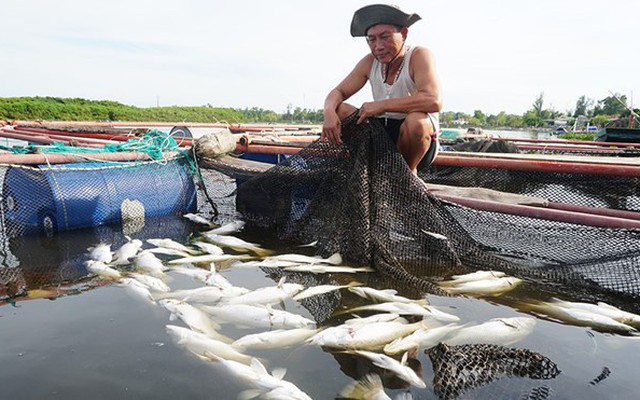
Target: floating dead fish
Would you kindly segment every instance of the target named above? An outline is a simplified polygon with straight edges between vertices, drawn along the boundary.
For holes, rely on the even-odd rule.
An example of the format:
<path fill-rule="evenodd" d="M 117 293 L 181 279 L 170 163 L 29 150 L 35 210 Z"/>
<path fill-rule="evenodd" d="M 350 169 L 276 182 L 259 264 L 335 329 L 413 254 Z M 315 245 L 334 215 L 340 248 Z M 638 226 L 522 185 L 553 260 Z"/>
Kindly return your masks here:
<path fill-rule="evenodd" d="M 193 289 L 180 290 L 164 293 L 159 293 L 154 296 L 155 300 L 166 299 L 174 299 L 197 303 L 218 303 L 225 295 L 224 289 L 214 286 L 206 286 Z"/>
<path fill-rule="evenodd" d="M 173 272 L 188 276 L 192 278 L 201 281 L 205 284 L 210 275 L 210 271 L 200 268 L 198 268 L 189 263 L 185 263 L 179 266 L 171 266 L 169 270 Z"/>
<path fill-rule="evenodd" d="M 425 382 L 417 375 L 415 371 L 406 365 L 408 357 L 408 353 L 404 354 L 400 362 L 390 357 L 383 354 L 368 351 L 358 350 L 348 350 L 344 353 L 359 355 L 368 359 L 375 365 L 379 367 L 392 372 L 401 379 L 419 388 L 426 388 Z"/>
<path fill-rule="evenodd" d="M 529 317 L 513 317 L 509 318 L 496 318 L 478 325 L 463 327 L 455 331 L 449 336 L 441 341 L 450 345 L 483 344 L 509 345 L 519 341 L 530 334 L 533 330 L 536 324 L 535 318 Z"/>
<path fill-rule="evenodd" d="M 312 400 L 309 396 L 292 383 L 284 380 L 283 379 L 287 369 L 274 369 L 271 375 L 257 358 L 253 358 L 250 363 L 250 367 L 232 360 L 227 360 L 212 354 L 207 354 L 210 359 L 225 367 L 227 371 L 231 373 L 237 378 L 254 388 L 241 393 L 240 398 L 249 399 L 259 396 L 264 399 L 269 399 Z"/>
<path fill-rule="evenodd" d="M 168 311 L 170 312 L 170 321 L 174 321 L 176 319 L 180 319 L 192 330 L 205 335 L 210 338 L 221 341 L 225 343 L 230 344 L 233 340 L 219 333 L 218 330 L 220 326 L 201 310 L 187 303 L 173 299 L 165 299 L 159 301 L 159 304 Z"/>
<path fill-rule="evenodd" d="M 102 278 L 106 279 L 117 280 L 121 278 L 121 273 L 117 270 L 108 266 L 103 262 L 100 261 L 88 260 L 85 264 L 88 270 Z"/>
<path fill-rule="evenodd" d="M 443 288 L 443 289 L 452 294 L 464 294 L 484 296 L 499 296 L 514 289 L 523 282 L 521 279 L 513 277 L 502 277 L 493 279 L 469 281 Z"/>
<path fill-rule="evenodd" d="M 226 224 L 219 227 L 203 233 L 203 234 L 222 235 L 227 235 L 241 231 L 245 225 L 244 221 L 237 220 Z"/>
<path fill-rule="evenodd" d="M 376 271 L 369 267 L 354 267 L 344 266 L 322 265 L 314 265 L 310 264 L 308 265 L 304 265 L 288 267 L 285 267 L 284 270 L 292 272 L 308 272 L 316 274 L 331 273 L 365 273 L 374 272 Z"/>
<path fill-rule="evenodd" d="M 361 297 L 378 302 L 399 302 L 410 303 L 415 301 L 405 297 L 397 295 L 397 291 L 393 289 L 380 290 L 368 287 L 353 287 L 348 289 L 349 291 L 356 294 Z"/>
<path fill-rule="evenodd" d="M 394 355 L 410 351 L 416 351 L 420 349 L 428 349 L 436 345 L 442 341 L 442 339 L 450 333 L 460 328 L 460 325 L 453 324 L 449 324 L 445 326 L 442 326 L 418 329 L 409 335 L 401 338 L 396 339 L 384 347 L 384 352 L 390 355 Z"/>
<path fill-rule="evenodd" d="M 456 322 L 460 319 L 456 316 L 439 310 L 435 307 L 427 305 L 425 300 L 409 303 L 395 302 L 391 302 L 372 304 L 356 307 L 349 310 L 340 312 L 339 314 L 365 310 L 381 311 L 403 315 L 417 315 L 431 318 L 442 321 Z"/>
<path fill-rule="evenodd" d="M 300 315 L 281 310 L 277 310 L 273 309 L 269 306 L 238 304 L 232 304 L 230 305 L 206 306 L 200 306 L 201 309 L 213 317 L 217 321 L 223 323 L 230 323 L 240 327 L 277 329 L 306 328 L 315 328 L 315 322 Z"/>
<path fill-rule="evenodd" d="M 247 335 L 240 338 L 233 342 L 233 346 L 239 349 L 265 349 L 284 348 L 298 345 L 317 333 L 317 329 L 301 328 L 285 330 L 281 329 L 254 334 Z"/>
<path fill-rule="evenodd" d="M 265 249 L 254 243 L 247 242 L 239 238 L 232 236 L 226 236 L 215 234 L 208 232 L 204 232 L 203 236 L 206 240 L 216 245 L 224 247 L 228 247 L 234 250 L 241 252 L 252 252 L 260 256 L 267 256 L 273 253 L 271 250 Z"/>
<path fill-rule="evenodd" d="M 426 326 L 424 321 L 408 324 L 405 319 L 400 318 L 393 321 L 387 322 L 380 322 L 365 324 L 345 324 L 327 328 L 319 332 L 307 341 L 308 343 L 325 347 L 345 349 L 359 349 L 374 350 L 381 349 L 387 344 L 399 337 L 405 336 L 413 332 L 418 329 Z"/>
<path fill-rule="evenodd" d="M 184 347 L 192 353 L 203 358 L 209 358 L 213 355 L 248 365 L 251 361 L 252 357 L 241 353 L 234 347 L 226 343 L 210 338 L 203 334 L 182 327 L 171 325 L 166 325 L 167 332 L 177 344 Z"/>
<path fill-rule="evenodd" d="M 213 227 L 214 225 L 213 223 L 202 216 L 201 215 L 190 213 L 188 213 L 183 215 L 183 217 L 195 223 L 196 223 L 210 227 Z"/>
<path fill-rule="evenodd" d="M 134 273 L 129 273 L 129 276 L 148 287 L 150 289 L 160 292 L 170 292 L 170 287 L 160 279 L 152 276 L 142 274 Z"/>
<path fill-rule="evenodd" d="M 192 263 L 196 264 L 201 263 L 222 262 L 230 260 L 244 260 L 253 258 L 254 257 L 245 254 L 241 255 L 236 255 L 224 254 L 220 255 L 210 254 L 195 256 L 177 259 L 172 260 L 167 262 L 170 264 L 179 264 Z"/>
<path fill-rule="evenodd" d="M 292 298 L 297 301 L 310 297 L 346 288 L 352 288 L 363 284 L 359 282 L 353 281 L 346 285 L 321 285 L 310 287 L 300 292 Z"/>
<path fill-rule="evenodd" d="M 175 241 L 171 239 L 166 238 L 162 239 L 159 239 L 147 239 L 146 241 L 151 244 L 155 246 L 160 248 L 171 249 L 176 250 L 183 253 L 191 254 L 195 254 L 198 252 L 193 249 L 191 249 L 182 244 Z"/>
<path fill-rule="evenodd" d="M 551 302 L 562 307 L 567 308 L 587 311 L 605 316 L 613 319 L 619 322 L 636 327 L 640 327 L 640 315 L 634 314 L 620 309 L 600 301 L 596 304 L 577 302 L 571 302 L 555 299 Z"/>
<path fill-rule="evenodd" d="M 89 252 L 89 257 L 93 260 L 102 262 L 108 265 L 112 260 L 111 245 L 109 244 L 101 243 L 87 249 Z"/>
<path fill-rule="evenodd" d="M 142 246 L 142 241 L 137 239 L 129 240 L 129 241 L 116 250 L 113 256 L 113 264 L 117 265 L 128 264 L 130 259 L 136 255 Z"/>
<path fill-rule="evenodd" d="M 154 254 L 147 251 L 143 251 L 137 255 L 134 260 L 134 265 L 138 268 L 147 272 L 151 275 L 157 277 L 162 277 L 165 275 L 164 272 L 167 268 L 163 265 L 162 261 L 157 258 Z"/>
<path fill-rule="evenodd" d="M 467 282 L 482 280 L 488 280 L 503 277 L 507 275 L 503 272 L 497 271 L 485 271 L 481 270 L 472 273 L 461 275 L 453 275 L 450 280 L 445 281 L 438 283 L 442 286 L 451 286 L 462 283 Z"/>
<path fill-rule="evenodd" d="M 336 253 L 331 256 L 325 259 L 319 257 L 315 257 L 298 254 L 284 254 L 272 256 L 265 259 L 266 260 L 270 260 L 287 261 L 296 263 L 301 264 L 325 264 L 338 265 L 342 263 L 342 256 L 338 253 Z"/>
<path fill-rule="evenodd" d="M 120 280 L 119 286 L 125 287 L 127 289 L 132 293 L 150 302 L 155 304 L 155 301 L 152 296 L 147 286 L 131 278 L 124 278 Z"/>
<path fill-rule="evenodd" d="M 259 288 L 244 294 L 224 300 L 226 304 L 251 304 L 255 305 L 259 304 L 268 305 L 279 304 L 304 289 L 304 286 L 294 283 L 286 283 L 285 281 L 286 277 L 283 277 L 276 286 Z"/>
<path fill-rule="evenodd" d="M 157 248 L 153 248 L 145 250 L 145 251 L 150 252 L 156 254 L 160 254 L 173 256 L 186 257 L 190 257 L 191 255 L 190 253 L 184 252 L 179 250 L 161 247 L 155 247 Z"/>
<path fill-rule="evenodd" d="M 376 374 L 368 374 L 359 380 L 353 382 L 348 385 L 339 393 L 342 398 L 357 400 L 393 400 L 385 392 L 380 376 Z"/>
<path fill-rule="evenodd" d="M 520 308 L 558 320 L 572 325 L 592 327 L 600 330 L 622 332 L 632 332 L 637 330 L 633 327 L 615 320 L 607 316 L 582 309 L 570 308 L 565 307 L 553 302 L 537 302 L 535 303 L 520 304 Z"/>
<path fill-rule="evenodd" d="M 301 264 L 288 261 L 268 260 L 264 260 L 260 261 L 251 261 L 243 262 L 239 261 L 234 263 L 229 266 L 235 268 L 276 268 L 285 267 L 298 266 Z"/>
<path fill-rule="evenodd" d="M 224 254 L 224 252 L 222 248 L 213 244 L 199 241 L 196 241 L 192 243 L 192 244 L 197 247 L 204 252 L 209 254 L 216 255 L 220 255 Z"/>

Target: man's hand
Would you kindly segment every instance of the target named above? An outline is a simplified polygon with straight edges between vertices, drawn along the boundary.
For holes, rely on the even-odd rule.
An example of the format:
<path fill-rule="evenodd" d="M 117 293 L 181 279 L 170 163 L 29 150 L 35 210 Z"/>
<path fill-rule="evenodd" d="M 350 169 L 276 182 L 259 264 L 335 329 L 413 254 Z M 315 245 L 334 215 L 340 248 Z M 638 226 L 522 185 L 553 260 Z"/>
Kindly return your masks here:
<path fill-rule="evenodd" d="M 330 113 L 325 113 L 321 136 L 321 141 L 326 141 L 333 144 L 337 144 L 342 143 L 341 138 L 341 122 L 336 112 Z"/>
<path fill-rule="evenodd" d="M 374 117 L 383 114 L 385 110 L 380 107 L 380 102 L 364 102 L 359 110 L 359 117 L 356 124 L 360 124 L 366 121 L 370 117 Z"/>

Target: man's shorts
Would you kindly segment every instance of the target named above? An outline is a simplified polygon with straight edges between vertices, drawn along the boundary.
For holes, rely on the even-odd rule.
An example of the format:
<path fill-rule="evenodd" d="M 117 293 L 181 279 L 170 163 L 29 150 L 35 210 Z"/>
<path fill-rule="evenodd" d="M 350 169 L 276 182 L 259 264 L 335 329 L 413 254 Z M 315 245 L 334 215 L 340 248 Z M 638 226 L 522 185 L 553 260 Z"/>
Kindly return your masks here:
<path fill-rule="evenodd" d="M 419 170 L 431 164 L 435 158 L 437 154 L 439 146 L 438 138 L 439 128 L 439 123 L 438 118 L 428 114 L 429 120 L 431 121 L 433 128 L 433 133 L 431 137 L 431 143 L 427 152 L 419 164 L 418 169 Z M 374 118 L 379 121 L 382 125 L 394 144 L 397 144 L 400 132 L 400 127 L 404 121 L 404 119 L 378 118 Z"/>

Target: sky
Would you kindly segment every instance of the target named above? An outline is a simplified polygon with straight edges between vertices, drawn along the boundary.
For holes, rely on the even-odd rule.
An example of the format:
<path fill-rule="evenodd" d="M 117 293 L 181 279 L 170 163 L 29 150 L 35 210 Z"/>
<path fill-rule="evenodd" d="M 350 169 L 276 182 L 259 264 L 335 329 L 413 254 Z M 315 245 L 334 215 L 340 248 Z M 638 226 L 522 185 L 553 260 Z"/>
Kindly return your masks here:
<path fill-rule="evenodd" d="M 258 107 L 284 113 L 288 107 L 322 109 L 325 95 L 343 79 L 369 50 L 363 38 L 351 38 L 348 28 L 354 11 L 373 1 L 243 0 L 108 0 L 3 0 L 0 24 L 0 97 L 39 96 L 77 97 L 95 100 L 111 100 L 140 107 L 171 106 Z M 563 112 L 573 109 L 580 95 L 599 100 L 615 92 L 636 98 L 634 105 L 640 104 L 640 56 L 637 25 L 640 9 L 639 0 L 535 0 L 397 0 L 390 2 L 423 18 L 410 28 L 407 43 L 430 48 L 435 57 L 445 111 L 450 111 L 523 114 L 543 91 L 545 106 Z M 357 106 L 372 98 L 367 86 L 348 101 Z"/>

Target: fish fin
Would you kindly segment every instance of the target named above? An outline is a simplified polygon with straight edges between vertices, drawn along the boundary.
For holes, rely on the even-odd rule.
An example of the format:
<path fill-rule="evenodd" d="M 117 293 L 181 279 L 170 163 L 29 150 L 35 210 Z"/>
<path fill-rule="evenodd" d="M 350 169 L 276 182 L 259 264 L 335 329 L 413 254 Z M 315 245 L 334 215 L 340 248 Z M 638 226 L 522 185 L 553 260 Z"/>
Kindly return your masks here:
<path fill-rule="evenodd" d="M 407 364 L 408 356 L 409 356 L 409 352 L 408 351 L 403 354 L 403 355 L 400 362 L 403 366 Z"/>
<path fill-rule="evenodd" d="M 238 400 L 250 400 L 255 398 L 259 396 L 263 393 L 263 390 L 257 389 L 248 389 L 243 391 L 238 394 Z"/>
<path fill-rule="evenodd" d="M 169 319 L 169 321 L 174 321 L 178 319 L 178 316 L 176 314 L 172 313 L 171 312 Z"/>
<path fill-rule="evenodd" d="M 420 305 L 429 305 L 429 301 L 425 298 L 421 299 L 419 299 L 412 301 L 414 303 Z"/>
<path fill-rule="evenodd" d="M 250 366 L 254 371 L 260 375 L 269 375 L 263 363 L 257 358 L 253 357 L 250 362 Z"/>
<path fill-rule="evenodd" d="M 216 355 L 211 352 L 207 351 L 205 351 L 204 354 L 205 357 L 212 361 L 221 361 L 224 359 Z"/>
<path fill-rule="evenodd" d="M 126 235 L 123 236 L 126 238 L 128 242 L 131 242 L 133 240 L 130 236 Z"/>
<path fill-rule="evenodd" d="M 286 275 L 282 277 L 279 281 L 277 285 L 278 288 L 282 288 L 282 287 L 286 280 Z"/>
<path fill-rule="evenodd" d="M 355 399 L 366 399 L 371 398 L 383 391 L 383 385 L 380 376 L 376 374 L 368 374 L 362 378 L 349 384 L 340 392 L 340 396 L 344 398 Z"/>
<path fill-rule="evenodd" d="M 340 254 L 340 253 L 337 252 L 328 258 L 326 260 L 327 263 L 334 265 L 340 265 L 342 262 L 342 258 Z"/>
<path fill-rule="evenodd" d="M 346 286 L 347 288 L 351 288 L 361 286 L 365 285 L 364 284 L 363 282 L 355 281 L 350 281 Z"/>
<path fill-rule="evenodd" d="M 282 380 L 284 377 L 287 371 L 287 369 L 285 368 L 275 368 L 272 372 L 272 376 L 275 378 L 279 380 Z"/>

